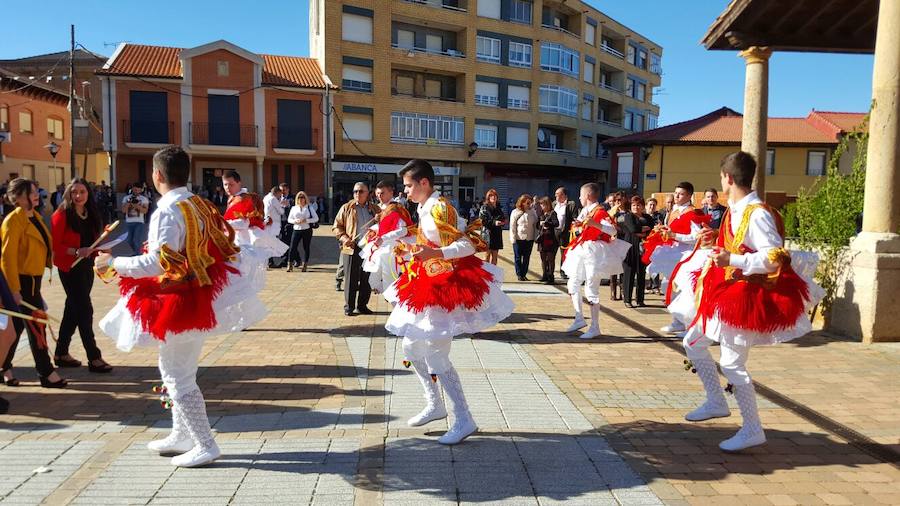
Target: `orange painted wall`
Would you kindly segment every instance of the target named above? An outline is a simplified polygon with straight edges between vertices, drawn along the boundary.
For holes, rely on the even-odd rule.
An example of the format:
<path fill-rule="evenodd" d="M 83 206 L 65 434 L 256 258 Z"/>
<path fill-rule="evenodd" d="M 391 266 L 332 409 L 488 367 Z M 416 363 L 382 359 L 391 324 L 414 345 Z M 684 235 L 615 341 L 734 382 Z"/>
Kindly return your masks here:
<path fill-rule="evenodd" d="M 133 150 L 125 146 L 124 120 L 130 120 L 130 91 L 167 92 L 167 108 L 168 120 L 173 126 L 172 139 L 175 144 L 181 144 L 181 127 L 180 122 L 181 112 L 180 83 L 155 82 L 151 83 L 135 80 L 116 80 L 116 111 L 118 148 L 119 152 L 140 152 L 140 150 Z"/>
<path fill-rule="evenodd" d="M 322 94 L 311 94 L 292 92 L 275 89 L 265 89 L 265 103 L 267 156 L 277 156 L 273 150 L 275 139 L 273 135 L 273 128 L 278 126 L 277 100 L 281 99 L 296 100 L 305 100 L 311 102 L 311 123 L 313 130 L 313 141 L 315 148 L 315 154 L 300 156 L 301 159 L 307 159 L 321 160 L 323 145 L 322 137 L 323 129 L 323 112 L 324 107 Z"/>
<path fill-rule="evenodd" d="M 208 101 L 195 96 L 207 96 L 209 89 L 221 89 L 241 91 L 249 90 L 253 87 L 253 63 L 225 50 L 218 50 L 191 58 L 192 93 L 194 97 L 193 102 L 193 123 L 208 123 Z M 239 95 L 239 105 L 240 125 L 254 125 L 254 92 L 247 91 Z M 218 61 L 228 61 L 229 73 L 227 77 L 218 75 Z"/>
<path fill-rule="evenodd" d="M 9 129 L 12 138 L 11 142 L 3 144 L 3 154 L 10 158 L 33 160 L 53 160 L 45 146 L 52 140 L 61 146 L 57 156 L 57 162 L 68 164 L 70 157 L 70 128 L 69 115 L 65 103 L 57 103 L 14 91 L 0 95 L 0 106 L 7 105 L 10 125 Z M 49 116 L 63 121 L 63 139 L 54 139 L 49 136 L 47 128 L 47 120 Z M 19 112 L 30 111 L 32 115 L 32 133 L 20 133 Z"/>

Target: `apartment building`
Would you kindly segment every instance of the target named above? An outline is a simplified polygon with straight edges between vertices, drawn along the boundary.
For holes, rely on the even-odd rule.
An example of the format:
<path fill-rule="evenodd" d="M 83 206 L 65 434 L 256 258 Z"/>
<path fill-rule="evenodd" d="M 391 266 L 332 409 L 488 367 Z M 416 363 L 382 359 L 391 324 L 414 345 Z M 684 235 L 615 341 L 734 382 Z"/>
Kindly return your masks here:
<path fill-rule="evenodd" d="M 428 159 L 438 168 L 438 189 L 462 204 L 483 195 L 486 188 L 498 188 L 504 204 L 524 192 L 547 195 L 559 184 L 574 190 L 586 180 L 605 184 L 611 161 L 601 142 L 605 139 L 655 127 L 660 109 L 651 99 L 661 80 L 661 47 L 582 1 L 573 0 L 311 0 L 310 49 L 326 74 L 341 78 L 341 89 L 336 98 L 334 183 L 335 201 L 347 200 L 353 181 L 391 178 L 402 163 L 412 157 Z"/>
<path fill-rule="evenodd" d="M 266 191 L 272 186 L 285 181 L 293 190 L 304 189 L 311 196 L 324 196 L 324 159 L 326 79 L 316 62 L 309 58 L 257 54 L 223 40 L 188 49 L 123 43 L 98 73 L 103 79 L 104 100 L 112 105 L 104 110 L 104 144 L 113 161 L 113 180 L 118 191 L 134 181 L 150 181 L 153 153 L 162 146 L 179 143 L 190 154 L 192 166 L 191 182 L 195 189 L 209 189 L 219 185 L 222 172 L 232 168 L 241 174 L 244 186 L 257 191 Z"/>
<path fill-rule="evenodd" d="M 11 178 L 22 177 L 38 181 L 43 188 L 55 190 L 57 184 L 63 184 L 70 179 L 70 145 L 69 114 L 67 109 L 68 95 L 49 86 L 44 81 L 23 79 L 16 73 L 0 68 L 0 177 L 4 182 Z M 58 150 L 54 161 L 49 147 L 54 144 Z"/>

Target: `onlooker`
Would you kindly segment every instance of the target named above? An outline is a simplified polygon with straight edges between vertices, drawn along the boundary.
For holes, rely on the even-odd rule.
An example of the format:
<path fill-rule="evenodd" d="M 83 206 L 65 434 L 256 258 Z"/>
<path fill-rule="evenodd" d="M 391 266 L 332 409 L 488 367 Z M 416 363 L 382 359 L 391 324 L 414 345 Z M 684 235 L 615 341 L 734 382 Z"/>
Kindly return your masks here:
<path fill-rule="evenodd" d="M 674 208 L 675 203 L 675 199 L 674 194 L 670 193 L 666 195 L 665 202 L 665 207 L 660 212 L 662 219 L 660 223 L 662 225 L 668 225 L 668 218 L 670 214 Z"/>
<path fill-rule="evenodd" d="M 486 192 L 484 205 L 482 207 L 479 215 L 483 228 L 483 237 L 488 246 L 488 251 L 484 260 L 495 265 L 497 265 L 499 250 L 503 248 L 502 233 L 502 227 L 506 225 L 507 221 L 499 204 L 499 193 L 494 189 L 490 189 Z"/>
<path fill-rule="evenodd" d="M 374 219 L 379 213 L 380 209 L 369 201 L 369 189 L 367 183 L 359 182 L 354 185 L 353 191 L 354 199 L 341 206 L 336 215 L 333 231 L 341 247 L 341 254 L 344 266 L 345 294 L 345 315 L 352 316 L 356 310 L 361 314 L 372 314 L 371 310 L 367 307 L 371 294 L 368 274 L 362 271 L 362 259 L 359 253 L 361 249 L 358 243 L 359 238 L 364 235 Z"/>
<path fill-rule="evenodd" d="M 279 237 L 282 227 L 282 217 L 285 213 L 284 209 L 281 203 L 281 188 L 278 186 L 273 186 L 268 194 L 263 198 L 265 231 L 276 238 Z M 269 259 L 269 268 L 276 268 L 282 265 L 281 257 L 274 257 Z M 275 258 L 280 259 L 276 264 Z"/>
<path fill-rule="evenodd" d="M 645 211 L 651 218 L 651 227 L 654 227 L 658 225 L 665 225 L 665 214 L 658 209 L 658 202 L 656 198 L 651 198 L 646 201 L 646 207 Z M 647 289 L 652 291 L 654 293 L 659 294 L 661 279 L 659 274 L 657 274 L 651 278 Z"/>
<path fill-rule="evenodd" d="M 65 305 L 54 357 L 57 367 L 80 367 L 82 363 L 70 355 L 69 350 L 73 335 L 77 327 L 89 364 L 89 371 L 97 373 L 107 373 L 112 371 L 112 367 L 102 359 L 102 354 L 96 343 L 93 328 L 93 312 L 91 294 L 94 278 L 92 258 L 97 250 L 90 247 L 102 232 L 103 223 L 90 188 L 83 179 L 75 179 L 65 189 L 62 202 L 52 216 L 53 244 L 53 263 L 57 267 L 62 285 L 66 294 Z M 78 257 L 82 259 L 76 266 L 72 266 Z"/>
<path fill-rule="evenodd" d="M 150 206 L 150 202 L 149 198 L 143 195 L 143 186 L 139 183 L 134 183 L 131 188 L 131 193 L 124 197 L 122 203 L 122 212 L 125 216 L 126 228 L 128 235 L 127 242 L 131 247 L 134 254 L 140 254 L 142 247 L 145 230 L 145 216 L 148 212 Z"/>
<path fill-rule="evenodd" d="M 62 202 L 65 189 L 65 186 L 61 184 L 58 184 L 56 190 L 51 196 L 51 205 L 54 211 L 59 207 Z"/>
<path fill-rule="evenodd" d="M 228 200 L 228 196 L 225 192 L 222 186 L 217 186 L 211 196 L 211 200 L 218 210 L 223 215 L 227 207 Z"/>
<path fill-rule="evenodd" d="M 549 198 L 545 197 L 539 200 L 542 211 L 538 224 L 539 232 L 537 241 L 542 263 L 542 276 L 541 281 L 552 285 L 555 281 L 554 273 L 555 267 L 555 260 L 556 254 L 559 248 L 559 238 L 558 233 L 559 225 L 558 216 L 554 209 L 553 204 Z"/>
<path fill-rule="evenodd" d="M 724 206 L 718 203 L 718 194 L 716 189 L 711 187 L 705 190 L 703 210 L 704 214 L 712 216 L 709 226 L 711 229 L 718 230 L 720 226 L 727 208 Z"/>
<path fill-rule="evenodd" d="M 617 229 L 617 238 L 624 240 L 624 234 L 622 229 L 623 225 L 623 216 L 627 211 L 627 207 L 625 202 L 626 196 L 624 192 L 620 191 L 612 194 L 612 202 L 608 212 L 615 222 Z M 621 284 L 622 274 L 611 276 L 610 281 L 611 300 L 615 301 L 621 299 L 620 286 Z"/>
<path fill-rule="evenodd" d="M 560 248 L 566 248 L 569 243 L 571 226 L 573 222 L 577 217 L 580 210 L 577 202 L 569 200 L 565 188 L 560 187 L 555 190 L 555 197 L 554 210 L 557 216 L 558 226 L 557 232 L 558 234 L 558 240 Z M 566 275 L 562 270 L 562 255 L 560 255 L 560 274 L 562 279 L 567 279 Z"/>
<path fill-rule="evenodd" d="M 7 198 L 17 206 L 4 220 L 0 232 L 0 265 L 15 302 L 20 305 L 23 301 L 39 308 L 45 307 L 41 292 L 41 284 L 44 270 L 52 267 L 52 241 L 50 232 L 36 210 L 38 203 L 38 190 L 36 184 L 26 179 L 18 178 L 9 183 Z M 29 325 L 27 331 L 29 343 L 42 386 L 46 388 L 64 388 L 68 383 L 58 375 L 51 362 L 45 337 L 38 335 L 35 328 Z M 3 375 L 7 386 L 16 386 L 20 383 L 15 379 L 11 370 L 16 348 L 22 332 L 26 327 L 23 320 L 14 317 L 13 322 L 17 337 L 9 352 L 3 365 Z M 21 306 L 14 309 L 27 314 L 31 314 L 31 309 Z"/>
<path fill-rule="evenodd" d="M 631 302 L 634 295 L 637 307 L 644 307 L 646 268 L 641 259 L 642 253 L 641 244 L 652 228 L 652 218 L 644 210 L 644 200 L 639 196 L 632 196 L 630 203 L 630 212 L 623 213 L 622 220 L 623 224 L 624 240 L 631 243 L 631 248 L 623 262 L 624 276 L 623 297 L 626 307 L 634 307 Z"/>
<path fill-rule="evenodd" d="M 288 217 L 288 221 L 292 226 L 292 233 L 290 247 L 288 254 L 288 266 L 287 271 L 291 272 L 295 266 L 295 262 L 299 262 L 298 245 L 302 242 L 304 252 L 303 255 L 302 272 L 307 272 L 310 255 L 310 248 L 313 231 L 312 225 L 318 223 L 319 219 L 313 205 L 309 203 L 309 199 L 305 192 L 301 191 L 296 194 L 295 204 L 290 210 Z"/>
<path fill-rule="evenodd" d="M 518 199 L 510 217 L 510 240 L 513 245 L 516 273 L 519 281 L 527 281 L 526 275 L 528 270 L 530 258 L 536 234 L 538 219 L 532 207 L 532 196 L 523 193 Z"/>

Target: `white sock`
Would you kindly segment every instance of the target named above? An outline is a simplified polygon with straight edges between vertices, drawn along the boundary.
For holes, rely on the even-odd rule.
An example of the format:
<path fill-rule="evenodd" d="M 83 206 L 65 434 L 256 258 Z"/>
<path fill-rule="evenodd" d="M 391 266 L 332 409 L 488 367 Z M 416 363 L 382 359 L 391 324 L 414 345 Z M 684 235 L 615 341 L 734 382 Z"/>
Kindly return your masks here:
<path fill-rule="evenodd" d="M 573 305 L 575 312 L 575 320 L 582 319 L 583 321 L 582 302 L 582 298 L 580 294 L 576 293 L 571 295 Z"/>

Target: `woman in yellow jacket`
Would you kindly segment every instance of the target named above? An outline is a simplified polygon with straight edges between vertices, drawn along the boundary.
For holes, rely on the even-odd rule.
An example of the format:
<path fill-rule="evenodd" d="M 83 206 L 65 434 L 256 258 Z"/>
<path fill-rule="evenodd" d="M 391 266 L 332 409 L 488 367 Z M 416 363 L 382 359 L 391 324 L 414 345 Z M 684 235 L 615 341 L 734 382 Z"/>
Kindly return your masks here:
<path fill-rule="evenodd" d="M 16 209 L 6 216 L 0 228 L 0 267 L 17 304 L 23 301 L 43 309 L 44 303 L 41 293 L 41 283 L 44 269 L 52 267 L 52 241 L 50 233 L 39 213 L 35 212 L 39 197 L 36 183 L 18 177 L 10 182 L 7 193 L 8 200 L 16 205 Z M 42 386 L 46 388 L 63 388 L 68 383 L 58 375 L 51 363 L 46 339 L 40 339 L 29 325 L 27 332 L 31 349 Z M 8 386 L 18 386 L 18 381 L 13 377 L 11 369 L 15 349 L 22 331 L 27 326 L 20 318 L 14 318 L 14 324 L 17 337 L 3 365 L 4 380 Z M 30 314 L 30 310 L 20 306 L 19 311 Z"/>

